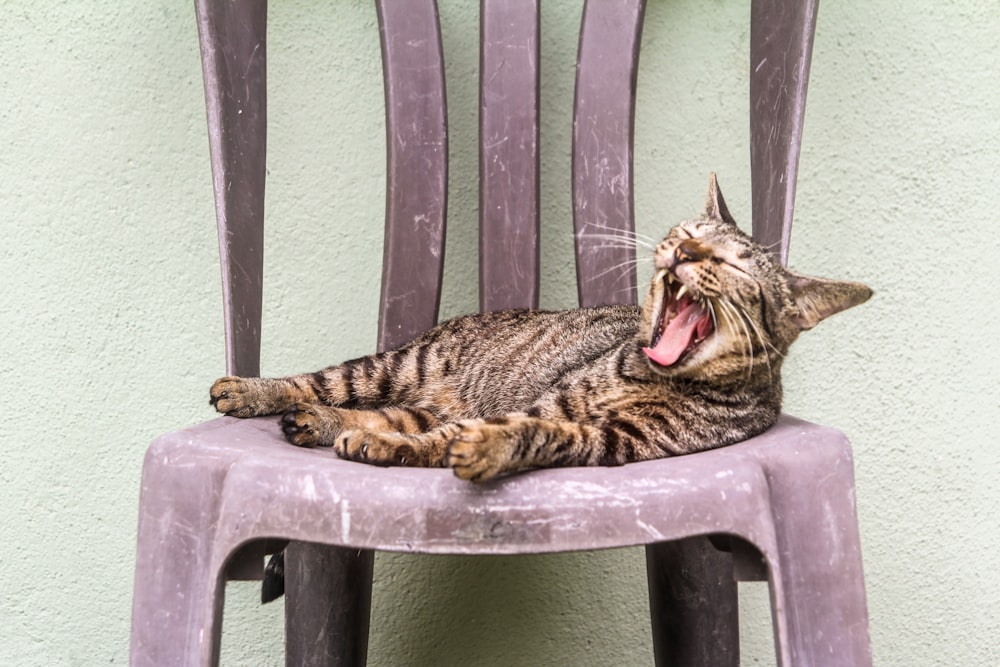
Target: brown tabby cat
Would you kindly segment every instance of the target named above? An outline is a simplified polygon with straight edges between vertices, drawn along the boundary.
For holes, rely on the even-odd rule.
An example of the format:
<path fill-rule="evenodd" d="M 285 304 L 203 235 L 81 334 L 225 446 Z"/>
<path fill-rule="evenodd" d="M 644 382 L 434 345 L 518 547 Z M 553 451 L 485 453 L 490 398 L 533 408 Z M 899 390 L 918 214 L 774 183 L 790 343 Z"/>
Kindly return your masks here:
<path fill-rule="evenodd" d="M 211 402 L 220 413 L 242 417 L 284 413 L 280 423 L 289 442 L 301 446 L 332 446 L 340 457 L 379 465 L 448 466 L 461 478 L 481 483 L 507 473 L 549 466 L 613 465 L 689 453 L 730 444 L 762 432 L 776 422 L 781 404 L 780 370 L 786 351 L 799 334 L 828 316 L 868 300 L 872 291 L 862 284 L 809 278 L 784 269 L 772 254 L 738 230 L 712 174 L 704 214 L 675 227 L 654 250 L 655 273 L 643 307 L 609 306 L 556 312 L 519 310 L 470 315 L 445 322 L 398 350 L 363 357 L 313 373 L 278 379 L 223 377 L 211 386 Z"/>

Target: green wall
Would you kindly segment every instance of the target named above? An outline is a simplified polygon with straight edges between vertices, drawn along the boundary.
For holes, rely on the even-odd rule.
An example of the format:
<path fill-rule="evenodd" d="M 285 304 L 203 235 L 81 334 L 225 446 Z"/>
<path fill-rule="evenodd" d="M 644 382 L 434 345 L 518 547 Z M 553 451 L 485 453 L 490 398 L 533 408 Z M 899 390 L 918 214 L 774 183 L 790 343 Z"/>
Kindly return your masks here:
<path fill-rule="evenodd" d="M 126 663 L 139 480 L 143 449 L 159 433 L 210 418 L 206 388 L 224 370 L 218 264 L 196 27 L 190 2 L 30 3 L 5 1 L 0 71 L 0 529 L 3 538 L 0 665 L 93 665 Z M 824 0 L 820 11 L 790 264 L 801 271 L 866 281 L 878 291 L 870 304 L 823 324 L 800 341 L 786 365 L 787 411 L 846 430 L 855 445 L 859 508 L 877 665 L 996 665 L 1000 619 L 1000 504 L 998 302 L 1000 179 L 1000 16 L 994 2 Z M 271 375 L 307 370 L 373 349 L 382 233 L 384 146 L 378 40 L 371 2 L 272 2 L 269 37 L 270 127 L 263 372 Z M 651 659 L 641 550 L 576 555 L 472 560 L 385 555 L 378 558 L 370 654 L 372 665 L 641 665 Z M 737 219 L 749 223 L 747 114 L 748 2 L 650 0 L 641 67 L 636 139 L 636 204 L 641 232 L 655 236 L 699 208 L 708 171 L 716 170 Z M 543 306 L 573 305 L 568 159 L 577 0 L 546 0 L 543 9 Z M 475 309 L 477 12 L 470 0 L 442 0 L 454 153 L 444 316 Z M 223 665 L 281 664 L 281 605 L 257 606 L 257 585 L 228 585 Z M 766 593 L 761 585 L 745 586 L 745 664 L 773 664 Z"/>

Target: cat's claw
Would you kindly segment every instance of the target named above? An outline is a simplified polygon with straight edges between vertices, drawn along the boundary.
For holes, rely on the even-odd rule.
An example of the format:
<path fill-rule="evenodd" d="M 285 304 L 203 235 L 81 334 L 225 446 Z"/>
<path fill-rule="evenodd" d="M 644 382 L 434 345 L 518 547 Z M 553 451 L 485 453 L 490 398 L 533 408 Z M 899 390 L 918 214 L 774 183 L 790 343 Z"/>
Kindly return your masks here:
<path fill-rule="evenodd" d="M 350 430 L 345 430 L 335 440 L 333 444 L 333 448 L 335 452 L 340 458 L 360 462 L 367 462 L 367 442 L 366 433 L 360 431 Z"/>

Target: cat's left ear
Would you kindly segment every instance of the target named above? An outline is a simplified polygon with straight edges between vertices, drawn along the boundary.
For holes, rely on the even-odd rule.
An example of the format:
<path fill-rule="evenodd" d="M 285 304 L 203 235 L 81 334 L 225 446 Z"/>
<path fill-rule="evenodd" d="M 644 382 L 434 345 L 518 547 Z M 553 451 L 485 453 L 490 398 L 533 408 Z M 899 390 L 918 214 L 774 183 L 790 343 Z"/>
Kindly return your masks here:
<path fill-rule="evenodd" d="M 862 304 L 872 296 L 873 291 L 864 284 L 853 282 L 828 280 L 800 275 L 786 270 L 789 285 L 794 299 L 797 313 L 793 319 L 802 330 L 811 329 L 823 319 L 854 306 Z"/>
<path fill-rule="evenodd" d="M 735 226 L 736 222 L 730 213 L 727 207 L 718 184 L 716 175 L 713 171 L 709 177 L 709 182 L 708 191 L 706 196 L 705 209 L 703 214 L 706 218 L 719 220 Z"/>

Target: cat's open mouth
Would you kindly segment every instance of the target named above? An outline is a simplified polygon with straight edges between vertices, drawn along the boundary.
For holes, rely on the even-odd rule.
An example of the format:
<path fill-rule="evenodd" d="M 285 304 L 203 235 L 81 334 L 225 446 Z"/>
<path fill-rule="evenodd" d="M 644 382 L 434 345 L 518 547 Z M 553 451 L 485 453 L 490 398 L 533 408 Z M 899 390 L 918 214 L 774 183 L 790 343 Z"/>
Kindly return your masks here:
<path fill-rule="evenodd" d="M 686 286 L 682 283 L 668 270 L 664 269 L 657 275 L 655 283 L 662 294 L 653 313 L 652 326 L 652 336 L 649 347 L 644 347 L 643 351 L 652 362 L 663 367 L 671 367 L 679 362 L 714 332 L 715 326 L 710 307 L 699 299 L 692 297 Z"/>

